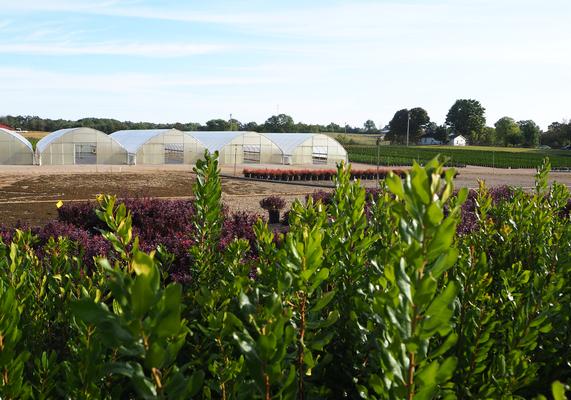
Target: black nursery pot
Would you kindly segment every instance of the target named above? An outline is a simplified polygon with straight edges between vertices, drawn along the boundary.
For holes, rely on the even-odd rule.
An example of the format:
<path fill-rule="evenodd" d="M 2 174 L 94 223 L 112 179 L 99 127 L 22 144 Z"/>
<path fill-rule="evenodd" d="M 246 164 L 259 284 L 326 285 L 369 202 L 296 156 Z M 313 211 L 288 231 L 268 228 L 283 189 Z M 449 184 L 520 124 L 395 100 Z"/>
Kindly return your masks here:
<path fill-rule="evenodd" d="M 280 222 L 280 211 L 278 210 L 268 210 L 269 218 L 269 223 L 272 224 L 276 224 Z"/>

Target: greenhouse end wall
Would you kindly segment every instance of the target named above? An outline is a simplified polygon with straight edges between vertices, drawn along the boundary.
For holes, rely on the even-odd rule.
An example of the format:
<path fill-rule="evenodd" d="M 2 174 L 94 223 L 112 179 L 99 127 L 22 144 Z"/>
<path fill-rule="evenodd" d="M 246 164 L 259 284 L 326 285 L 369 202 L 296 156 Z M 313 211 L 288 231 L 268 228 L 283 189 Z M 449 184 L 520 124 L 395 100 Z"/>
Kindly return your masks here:
<path fill-rule="evenodd" d="M 195 164 L 197 160 L 203 157 L 205 148 L 197 140 L 187 133 L 174 130 L 155 136 L 141 146 L 136 155 L 136 164 L 152 164 L 156 165 L 167 164 Z"/>
<path fill-rule="evenodd" d="M 265 133 L 264 136 L 276 143 L 283 153 L 283 158 L 280 163 L 286 164 L 303 165 L 313 165 L 317 164 L 334 165 L 342 161 L 347 161 L 347 153 L 343 146 L 333 138 L 323 134 L 301 133 Z"/>
<path fill-rule="evenodd" d="M 340 162 L 343 161 L 347 162 L 347 153 L 343 146 L 334 139 L 326 135 L 320 134 L 316 134 L 296 148 L 293 154 L 293 164 L 318 164 L 335 165 Z"/>
<path fill-rule="evenodd" d="M 38 150 L 38 161 L 40 165 L 60 165 L 101 164 L 122 165 L 127 164 L 128 160 L 127 152 L 122 146 L 109 136 L 102 132 L 88 128 L 77 128 L 68 130 L 54 138 L 46 137 L 47 143 L 39 142 L 37 146 Z"/>
<path fill-rule="evenodd" d="M 34 154 L 30 144 L 22 141 L 26 139 L 16 137 L 13 133 L 0 129 L 0 165 L 33 165 L 34 161 Z"/>
<path fill-rule="evenodd" d="M 273 143 L 272 141 L 256 132 L 245 132 L 235 138 L 221 149 L 219 158 L 221 164 L 240 164 L 249 163 L 254 164 L 258 163 L 267 164 L 281 164 L 282 157 L 282 153 L 278 146 Z"/>

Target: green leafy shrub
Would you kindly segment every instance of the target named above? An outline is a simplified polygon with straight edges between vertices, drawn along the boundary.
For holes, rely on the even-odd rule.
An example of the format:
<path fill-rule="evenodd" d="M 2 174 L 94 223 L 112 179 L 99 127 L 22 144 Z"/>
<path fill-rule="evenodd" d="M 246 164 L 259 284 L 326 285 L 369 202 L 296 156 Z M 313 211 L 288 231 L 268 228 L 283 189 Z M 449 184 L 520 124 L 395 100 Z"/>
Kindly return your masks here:
<path fill-rule="evenodd" d="M 190 221 L 187 268 L 190 279 L 174 284 L 167 270 L 174 256 L 163 246 L 142 249 L 128 206 L 107 195 L 99 197 L 96 214 L 111 257 L 95 257 L 94 267 L 86 268 L 84 255 L 77 252 L 77 244 L 68 237 L 46 238 L 42 245 L 31 232 L 16 231 L 9 240 L 0 243 L 0 398 L 24 398 L 269 399 L 342 398 L 393 399 L 468 398 L 564 398 L 571 379 L 571 288 L 571 226 L 568 212 L 569 192 L 563 185 L 547 186 L 548 163 L 539 169 L 533 194 L 516 190 L 496 201 L 484 185 L 470 198 L 471 226 L 457 235 L 467 192 L 453 190 L 454 170 L 446 170 L 437 158 L 422 167 L 415 164 L 403 179 L 391 173 L 374 193 L 368 193 L 352 176 L 350 169 L 340 164 L 334 177 L 335 189 L 326 196 L 309 196 L 304 204 L 295 201 L 288 215 L 289 231 L 283 234 L 273 233 L 260 218 L 246 240 L 225 236 L 217 155 L 208 155 L 196 165 L 195 199 Z"/>

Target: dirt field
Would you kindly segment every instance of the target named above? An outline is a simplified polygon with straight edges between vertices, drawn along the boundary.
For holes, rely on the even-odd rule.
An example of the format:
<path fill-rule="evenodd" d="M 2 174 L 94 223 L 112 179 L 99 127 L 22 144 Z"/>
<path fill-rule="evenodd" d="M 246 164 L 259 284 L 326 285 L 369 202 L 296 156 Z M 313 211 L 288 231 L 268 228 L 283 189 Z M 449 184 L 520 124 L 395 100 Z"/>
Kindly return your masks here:
<path fill-rule="evenodd" d="M 0 167 L 0 224 L 13 225 L 19 221 L 29 225 L 39 225 L 56 217 L 57 213 L 55 204 L 60 200 L 67 201 L 83 201 L 92 200 L 98 193 L 109 193 L 121 196 L 148 196 L 166 198 L 187 198 L 192 196 L 191 186 L 194 181 L 194 174 L 189 166 L 169 166 L 161 167 L 139 166 L 56 166 L 44 167 Z M 307 194 L 320 189 L 312 186 L 242 180 L 232 178 L 234 167 L 223 167 L 223 200 L 231 209 L 263 213 L 258 203 L 260 199 L 272 194 L 283 196 L 289 204 L 297 198 L 301 199 Z M 456 186 L 461 187 L 477 187 L 477 180 L 482 178 L 491 186 L 506 184 L 524 187 L 532 187 L 535 170 L 504 170 L 479 167 L 468 167 L 459 170 L 460 174 L 456 179 Z M 571 173 L 552 173 L 551 178 L 571 187 Z M 369 187 L 374 187 L 377 183 L 373 181 L 367 181 L 363 183 Z M 242 171 L 243 166 L 238 166 L 236 170 L 238 174 Z M 322 182 L 326 186 L 330 186 L 331 182 Z M 357 165 L 353 168 L 366 167 Z"/>

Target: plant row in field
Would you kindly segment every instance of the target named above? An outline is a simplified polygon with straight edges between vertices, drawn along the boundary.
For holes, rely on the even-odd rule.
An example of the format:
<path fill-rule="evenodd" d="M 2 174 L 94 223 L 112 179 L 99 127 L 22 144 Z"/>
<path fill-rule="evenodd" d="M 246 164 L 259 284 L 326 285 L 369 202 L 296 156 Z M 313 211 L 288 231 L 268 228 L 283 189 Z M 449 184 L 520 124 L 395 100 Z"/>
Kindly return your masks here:
<path fill-rule="evenodd" d="M 248 178 L 271 180 L 294 181 L 318 181 L 322 180 L 331 181 L 336 174 L 336 170 L 300 169 L 243 169 L 243 175 Z M 404 176 L 406 171 L 393 169 L 392 170 L 382 169 L 366 169 L 364 170 L 350 170 L 351 178 L 364 180 L 371 179 L 383 179 L 391 172 L 400 176 Z"/>
<path fill-rule="evenodd" d="M 446 149 L 440 148 L 395 146 L 381 146 L 377 152 L 377 148 L 372 146 L 352 146 L 346 146 L 350 161 L 366 163 L 377 164 L 377 155 L 379 165 L 412 165 L 413 161 L 424 164 L 439 154 L 449 157 L 449 165 L 458 166 L 472 165 L 502 168 L 535 168 L 546 154 L 538 151 L 518 152 L 467 149 L 457 148 Z M 567 154 L 549 154 L 553 167 L 571 167 L 571 152 Z"/>
<path fill-rule="evenodd" d="M 228 217 L 221 202 L 221 184 L 216 157 L 197 162 L 193 203 L 140 204 L 104 195 L 98 196 L 97 207 L 69 208 L 59 215 L 97 236 L 109 246 L 91 265 L 84 264 L 83 245 L 63 234 L 42 240 L 28 230 L 16 230 L 0 242 L 0 398 L 165 399 L 266 399 L 363 398 L 367 399 L 504 398 L 564 399 L 571 382 L 571 231 L 569 191 L 562 185 L 548 186 L 548 163 L 538 171 L 534 193 L 506 188 L 453 191 L 453 170 L 446 171 L 436 158 L 422 167 L 415 165 L 403 178 L 390 173 L 377 190 L 368 192 L 340 165 L 333 192 L 318 192 L 290 208 L 285 233 L 272 232 L 263 220 L 238 222 L 251 227 L 252 237 L 227 239 Z M 154 232 L 188 238 L 181 278 L 170 269 L 175 257 L 162 242 L 142 247 Z M 284 207 L 279 198 L 267 198 L 261 204 L 270 211 Z"/>

